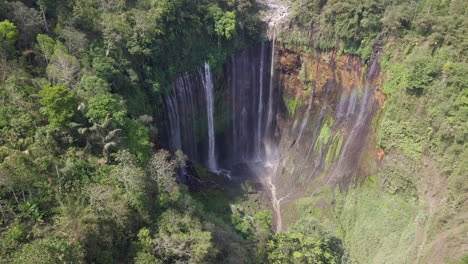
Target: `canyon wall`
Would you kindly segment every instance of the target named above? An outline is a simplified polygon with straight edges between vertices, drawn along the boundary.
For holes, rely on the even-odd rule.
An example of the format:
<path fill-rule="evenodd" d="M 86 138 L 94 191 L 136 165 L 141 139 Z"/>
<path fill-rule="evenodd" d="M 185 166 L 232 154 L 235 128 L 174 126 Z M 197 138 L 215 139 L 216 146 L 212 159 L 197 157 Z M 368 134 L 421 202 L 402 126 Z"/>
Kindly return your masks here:
<path fill-rule="evenodd" d="M 229 171 L 239 164 L 246 164 L 255 168 L 260 179 L 277 196 L 271 199 L 277 209 L 276 222 L 281 223 L 281 208 L 300 197 L 309 196 L 326 187 L 346 187 L 357 178 L 364 178 L 368 175 L 367 158 L 371 149 L 372 122 L 381 103 L 379 51 L 367 66 L 357 57 L 349 55 L 339 55 L 333 52 L 325 53 L 308 53 L 290 50 L 273 42 L 266 42 L 231 57 L 224 65 L 220 75 L 215 78 L 214 124 L 216 133 L 216 162 L 223 171 Z M 205 67 L 192 74 L 184 73 L 174 82 L 172 91 L 166 100 L 168 126 L 167 133 L 172 151 L 181 150 L 186 153 L 191 161 L 203 164 L 209 168 L 209 136 L 206 101 L 206 90 L 201 88 L 207 83 L 204 79 L 209 69 Z M 277 224 L 278 231 L 283 227 Z"/>

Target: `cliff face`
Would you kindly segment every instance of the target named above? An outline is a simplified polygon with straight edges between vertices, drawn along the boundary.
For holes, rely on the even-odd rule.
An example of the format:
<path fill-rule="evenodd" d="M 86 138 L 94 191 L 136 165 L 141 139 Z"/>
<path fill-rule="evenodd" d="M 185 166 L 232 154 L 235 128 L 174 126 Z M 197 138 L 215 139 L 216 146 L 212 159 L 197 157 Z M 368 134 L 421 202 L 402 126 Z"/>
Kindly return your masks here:
<path fill-rule="evenodd" d="M 281 96 L 277 129 L 275 134 L 278 141 L 280 160 L 274 180 L 281 206 L 285 210 L 290 202 L 300 197 L 310 196 L 328 187 L 338 187 L 345 188 L 359 178 L 364 179 L 369 173 L 369 151 L 374 151 L 372 141 L 372 122 L 378 109 L 382 105 L 383 99 L 380 87 L 381 82 L 378 55 L 367 66 L 358 57 L 349 55 L 339 55 L 333 52 L 327 53 L 303 53 L 281 47 L 278 52 L 278 83 Z"/>
<path fill-rule="evenodd" d="M 278 205 L 277 221 L 281 222 L 280 207 L 300 197 L 309 196 L 327 187 L 345 187 L 358 178 L 365 178 L 368 174 L 368 158 L 372 121 L 382 102 L 380 86 L 378 55 L 367 66 L 356 56 L 328 53 L 306 53 L 287 49 L 280 45 L 267 42 L 233 56 L 225 64 L 221 75 L 216 78 L 215 110 L 216 152 L 217 163 L 224 169 L 230 170 L 239 163 L 257 167 L 266 167 L 258 175 L 267 186 L 275 189 L 276 198 L 272 198 Z M 184 74 L 174 82 L 174 88 L 166 103 L 170 128 L 169 134 L 172 150 L 183 149 L 192 161 L 207 165 L 208 158 L 206 119 L 202 78 L 204 70 L 199 70 L 197 74 Z"/>
<path fill-rule="evenodd" d="M 466 215 L 460 207 L 451 207 L 449 200 L 449 181 L 433 157 L 426 155 L 419 160 L 411 159 L 394 150 L 385 151 L 377 146 L 386 128 L 382 126 L 381 117 L 385 115 L 384 109 L 393 105 L 395 101 L 387 102 L 381 88 L 385 73 L 380 71 L 378 51 L 369 63 L 364 64 L 358 57 L 333 53 L 309 53 L 291 50 L 281 47 L 278 52 L 278 87 L 280 94 L 277 128 L 275 132 L 280 160 L 273 180 L 280 213 L 278 217 L 284 231 L 300 218 L 307 217 L 318 220 L 320 224 L 343 240 L 351 258 L 359 263 L 447 263 L 449 259 L 460 258 L 466 251 Z M 408 98 L 400 98 L 408 104 L 416 104 Z"/>

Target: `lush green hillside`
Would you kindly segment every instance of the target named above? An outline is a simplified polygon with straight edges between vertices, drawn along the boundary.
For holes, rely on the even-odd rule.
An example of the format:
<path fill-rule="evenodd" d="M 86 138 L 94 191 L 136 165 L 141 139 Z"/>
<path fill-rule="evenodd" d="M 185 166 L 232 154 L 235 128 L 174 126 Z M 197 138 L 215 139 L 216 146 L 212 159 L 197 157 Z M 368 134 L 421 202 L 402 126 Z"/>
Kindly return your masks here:
<path fill-rule="evenodd" d="M 0 263 L 355 263 L 449 263 L 456 260 L 467 264 L 468 200 L 468 6 L 465 0 L 393 0 L 288 0 L 292 7 L 291 28 L 280 34 L 280 40 L 285 47 L 303 52 L 330 51 L 359 55 L 365 62 L 380 51 L 385 104 L 373 122 L 373 136 L 379 155 L 370 155 L 370 177 L 352 185 L 347 190 L 325 188 L 313 196 L 294 200 L 289 207 L 286 232 L 272 233 L 272 213 L 264 190 L 248 176 L 233 183 L 210 174 L 200 164 L 190 164 L 189 169 L 194 178 L 190 187 L 176 182 L 177 169 L 188 164 L 184 153 L 170 153 L 161 149 L 158 136 L 163 98 L 176 74 L 194 69 L 208 59 L 217 73 L 229 55 L 261 41 L 262 31 L 259 9 L 254 0 L 26 0 L 20 1 L 0 0 Z M 293 116 L 298 102 L 287 104 Z"/>
<path fill-rule="evenodd" d="M 212 208 L 204 208 L 204 201 L 193 200 L 185 187 L 176 183 L 175 170 L 186 162 L 183 155 L 173 156 L 157 148 L 158 119 L 161 108 L 161 99 L 177 73 L 193 69 L 207 59 L 217 68 L 231 51 L 248 46 L 258 38 L 260 30 L 253 1 L 194 1 L 188 0 L 98 1 L 88 0 L 66 1 L 2 1 L 0 5 L 0 209 L 0 263 L 179 263 L 222 262 L 230 258 L 239 262 L 254 256 L 254 250 L 246 249 L 247 239 L 240 236 L 231 223 L 230 214 L 223 218 L 208 213 Z"/>

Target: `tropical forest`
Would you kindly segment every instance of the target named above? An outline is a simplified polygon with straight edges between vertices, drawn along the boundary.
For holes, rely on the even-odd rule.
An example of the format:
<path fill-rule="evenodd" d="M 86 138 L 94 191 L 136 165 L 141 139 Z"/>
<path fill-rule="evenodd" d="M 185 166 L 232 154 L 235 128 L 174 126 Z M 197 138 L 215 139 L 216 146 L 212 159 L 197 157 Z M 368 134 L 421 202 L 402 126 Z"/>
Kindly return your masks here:
<path fill-rule="evenodd" d="M 468 0 L 0 0 L 0 264 L 206 264 L 468 264 Z"/>

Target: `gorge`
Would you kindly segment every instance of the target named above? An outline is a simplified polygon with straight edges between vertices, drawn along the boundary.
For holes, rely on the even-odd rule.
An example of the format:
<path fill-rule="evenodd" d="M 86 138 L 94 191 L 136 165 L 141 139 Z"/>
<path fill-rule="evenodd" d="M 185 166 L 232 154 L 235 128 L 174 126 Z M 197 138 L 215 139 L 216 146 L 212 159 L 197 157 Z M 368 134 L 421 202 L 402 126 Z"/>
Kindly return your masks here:
<path fill-rule="evenodd" d="M 205 264 L 210 263 L 251 264 L 367 264 L 468 264 L 468 1 L 464 0 L 41 0 L 0 0 L 0 264 L 57 263 Z"/>
<path fill-rule="evenodd" d="M 429 249 L 448 238 L 429 235 L 428 227 L 435 222 L 419 222 L 420 215 L 435 215 L 436 210 L 441 210 L 441 197 L 437 198 L 438 209 L 426 209 L 424 197 L 418 205 L 377 193 L 380 187 L 366 187 L 376 185 L 373 175 L 386 175 L 395 171 L 383 171 L 394 156 L 385 157 L 387 153 L 380 147 L 379 126 L 387 96 L 384 91 L 381 62 L 386 59 L 382 47 L 378 41 L 372 48 L 372 52 L 365 61 L 359 56 L 330 51 L 303 50 L 289 43 L 282 43 L 288 33 L 281 32 L 295 30 L 288 27 L 290 8 L 282 2 L 266 1 L 261 3 L 266 6 L 265 23 L 269 26 L 266 34 L 270 40 L 231 56 L 214 76 L 215 102 L 214 124 L 217 150 L 216 159 L 223 173 L 217 173 L 221 177 L 228 175 L 230 181 L 243 181 L 245 171 L 238 171 L 235 167 L 246 166 L 254 179 L 262 185 L 273 212 L 273 226 L 276 232 L 288 230 L 302 218 L 312 215 L 327 229 L 342 229 L 331 233 L 338 235 L 344 242 L 353 258 L 363 263 L 409 263 L 440 262 L 443 255 L 463 251 L 463 247 L 459 248 L 446 246 L 440 253 Z M 191 142 L 187 145 L 199 145 L 201 150 L 196 159 L 210 169 L 209 153 L 206 147 L 210 129 L 202 125 L 196 128 L 181 121 L 178 127 L 193 127 L 197 132 L 183 139 Z M 375 234 L 368 233 L 358 221 L 385 221 L 384 227 L 372 227 Z M 375 252 L 365 257 L 361 253 L 372 243 L 376 244 Z M 462 229 L 451 227 L 445 230 L 452 237 L 459 236 Z M 189 102 L 201 101 L 206 94 L 194 92 Z M 201 115 L 193 114 L 196 118 L 195 124 L 210 124 Z M 391 247 L 401 247 L 401 253 L 388 255 Z M 379 232 L 393 235 L 383 240 L 377 237 Z M 374 231 L 389 227 L 391 231 Z M 198 77 L 191 77 L 191 82 L 196 83 Z M 177 135 L 178 131 L 171 131 L 170 135 Z M 418 253 L 412 256 L 411 249 Z M 354 230 L 361 230 L 357 235 Z"/>
<path fill-rule="evenodd" d="M 211 95 L 211 72 L 208 64 L 191 74 L 183 73 L 173 84 L 173 89 L 166 101 L 171 151 L 183 150 L 192 161 L 202 163 L 214 173 L 213 164 L 220 163 L 223 170 L 229 171 L 238 164 L 246 164 L 254 168 L 262 182 L 271 190 L 271 198 L 275 212 L 276 229 L 281 231 L 281 203 L 287 203 L 289 198 L 310 195 L 328 186 L 348 186 L 364 169 L 362 158 L 370 148 L 371 121 L 379 106 L 379 56 L 378 52 L 366 68 L 359 58 L 351 56 L 340 56 L 333 53 L 321 53 L 304 57 L 279 45 L 276 51 L 274 42 L 270 41 L 258 45 L 251 49 L 232 56 L 223 67 L 223 71 L 215 84 L 216 112 L 212 121 L 209 102 Z M 215 163 L 213 159 L 212 145 L 218 145 Z M 216 144 L 211 131 L 213 121 L 216 128 Z M 181 147 L 180 142 L 186 142 Z"/>

